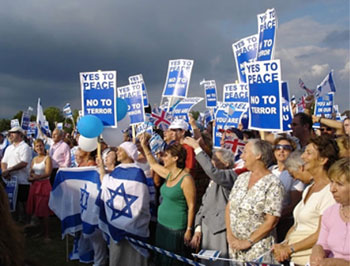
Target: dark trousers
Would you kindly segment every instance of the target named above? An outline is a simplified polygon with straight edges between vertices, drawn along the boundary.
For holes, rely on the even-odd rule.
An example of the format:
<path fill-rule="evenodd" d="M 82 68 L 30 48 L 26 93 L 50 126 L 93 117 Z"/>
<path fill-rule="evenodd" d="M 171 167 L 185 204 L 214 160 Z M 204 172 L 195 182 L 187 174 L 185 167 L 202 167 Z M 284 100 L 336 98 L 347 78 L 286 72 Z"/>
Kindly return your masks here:
<path fill-rule="evenodd" d="M 50 178 L 50 183 L 52 187 L 53 187 L 53 186 L 55 179 L 58 169 L 59 168 L 53 168 L 52 171 Z"/>

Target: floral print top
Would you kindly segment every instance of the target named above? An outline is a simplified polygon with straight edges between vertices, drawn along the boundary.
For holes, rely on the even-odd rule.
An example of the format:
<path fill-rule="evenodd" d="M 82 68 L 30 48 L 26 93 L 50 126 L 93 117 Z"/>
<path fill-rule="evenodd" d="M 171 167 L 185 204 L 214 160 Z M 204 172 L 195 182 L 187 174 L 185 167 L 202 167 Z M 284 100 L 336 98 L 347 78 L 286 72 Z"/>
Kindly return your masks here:
<path fill-rule="evenodd" d="M 244 240 L 249 238 L 253 232 L 257 230 L 264 222 L 265 214 L 279 217 L 281 214 L 282 203 L 284 194 L 284 190 L 279 178 L 272 174 L 268 174 L 260 179 L 248 190 L 248 186 L 251 172 L 245 172 L 238 177 L 231 191 L 229 199 L 230 221 L 231 229 L 236 238 Z M 268 252 L 274 243 L 274 236 L 275 230 L 273 230 L 262 239 L 247 250 L 239 251 L 232 251 L 230 248 L 230 258 L 241 261 L 251 261 L 256 259 L 266 252 Z M 274 262 L 272 254 L 268 253 L 263 259 L 263 262 L 270 263 Z"/>

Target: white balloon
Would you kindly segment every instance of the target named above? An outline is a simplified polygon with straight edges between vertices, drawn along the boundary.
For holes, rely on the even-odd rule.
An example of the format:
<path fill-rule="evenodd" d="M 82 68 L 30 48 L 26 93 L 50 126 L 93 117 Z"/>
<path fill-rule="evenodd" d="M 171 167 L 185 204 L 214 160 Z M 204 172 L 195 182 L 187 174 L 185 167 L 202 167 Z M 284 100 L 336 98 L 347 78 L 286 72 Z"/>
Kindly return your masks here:
<path fill-rule="evenodd" d="M 128 114 L 123 118 L 123 119 L 117 122 L 117 128 L 104 128 L 102 135 L 103 139 L 106 143 L 107 144 L 112 147 L 116 147 L 120 145 L 123 141 L 123 134 L 122 130 L 123 130 L 127 129 L 130 125 L 130 118 Z"/>
<path fill-rule="evenodd" d="M 95 151 L 93 150 L 97 149 L 97 137 L 93 138 L 87 138 L 81 135 L 79 137 L 78 144 L 80 148 L 84 151 L 88 152 Z"/>

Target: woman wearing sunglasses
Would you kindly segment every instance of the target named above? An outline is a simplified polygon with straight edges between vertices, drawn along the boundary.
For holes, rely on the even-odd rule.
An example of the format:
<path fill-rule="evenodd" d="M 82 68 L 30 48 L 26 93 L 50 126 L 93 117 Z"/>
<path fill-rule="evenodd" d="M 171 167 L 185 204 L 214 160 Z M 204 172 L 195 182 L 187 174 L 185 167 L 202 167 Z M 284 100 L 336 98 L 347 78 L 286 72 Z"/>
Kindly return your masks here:
<path fill-rule="evenodd" d="M 293 179 L 286 169 L 284 163 L 288 157 L 290 153 L 296 149 L 296 144 L 293 140 L 286 136 L 282 136 L 275 139 L 274 144 L 274 156 L 277 164 L 270 167 L 270 171 L 275 175 L 280 178 L 285 190 L 282 206 L 282 212 L 280 220 L 276 228 L 277 230 L 277 242 L 281 242 L 284 238 L 289 229 L 293 224 L 294 222 L 292 213 L 294 208 L 301 198 L 302 192 L 304 188 L 303 183 L 298 180 Z"/>

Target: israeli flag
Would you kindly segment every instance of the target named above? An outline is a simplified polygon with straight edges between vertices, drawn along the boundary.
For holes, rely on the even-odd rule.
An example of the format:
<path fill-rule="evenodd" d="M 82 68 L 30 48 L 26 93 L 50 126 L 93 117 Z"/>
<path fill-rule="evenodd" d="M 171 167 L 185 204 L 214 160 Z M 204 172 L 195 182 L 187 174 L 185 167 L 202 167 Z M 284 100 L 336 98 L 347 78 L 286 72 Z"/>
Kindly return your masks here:
<path fill-rule="evenodd" d="M 62 231 L 62 238 L 67 234 L 72 234 L 81 230 L 88 235 L 94 232 L 98 225 L 98 215 L 99 211 L 95 204 L 101 184 L 99 174 L 96 167 L 81 167 L 77 168 L 61 168 L 58 172 L 50 195 L 49 206 L 52 211 L 56 214 L 61 221 Z"/>
<path fill-rule="evenodd" d="M 65 114 L 66 118 L 71 118 L 73 117 L 71 109 L 70 103 L 66 103 L 66 104 L 63 108 L 64 116 Z"/>
<path fill-rule="evenodd" d="M 336 89 L 335 84 L 333 78 L 333 69 L 324 79 L 317 87 L 316 97 L 321 97 L 329 93 L 330 92 L 334 92 L 335 94 Z"/>
<path fill-rule="evenodd" d="M 134 163 L 131 164 L 121 164 L 116 167 L 113 172 L 108 175 L 105 175 L 102 182 L 101 191 L 97 200 L 96 203 L 100 208 L 99 219 L 99 228 L 108 235 L 116 242 L 118 242 L 123 239 L 126 234 L 136 238 L 145 240 L 149 235 L 149 231 L 148 227 L 151 216 L 150 213 L 150 195 L 144 171 Z"/>

